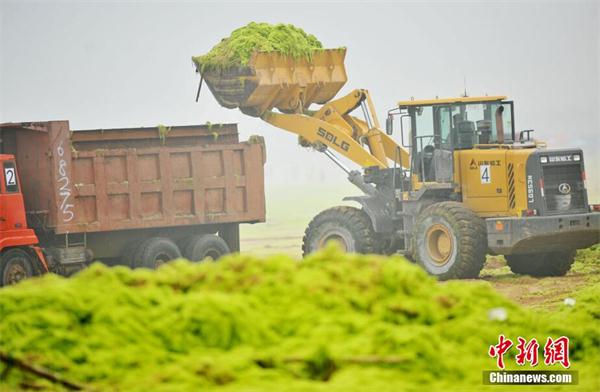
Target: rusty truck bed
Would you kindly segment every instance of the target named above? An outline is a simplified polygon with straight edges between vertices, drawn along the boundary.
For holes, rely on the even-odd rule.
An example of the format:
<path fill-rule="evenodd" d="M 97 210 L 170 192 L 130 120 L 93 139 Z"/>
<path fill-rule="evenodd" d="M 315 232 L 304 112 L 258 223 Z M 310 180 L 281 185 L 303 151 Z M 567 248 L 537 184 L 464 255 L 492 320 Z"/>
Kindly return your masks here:
<path fill-rule="evenodd" d="M 138 128 L 71 131 L 67 120 L 49 122 L 0 124 L 0 152 L 16 155 L 30 226 L 57 234 L 94 232 L 142 228 L 227 223 L 262 222 L 265 218 L 264 175 L 264 145 L 260 143 L 239 142 L 236 124 L 180 126 L 168 128 Z"/>

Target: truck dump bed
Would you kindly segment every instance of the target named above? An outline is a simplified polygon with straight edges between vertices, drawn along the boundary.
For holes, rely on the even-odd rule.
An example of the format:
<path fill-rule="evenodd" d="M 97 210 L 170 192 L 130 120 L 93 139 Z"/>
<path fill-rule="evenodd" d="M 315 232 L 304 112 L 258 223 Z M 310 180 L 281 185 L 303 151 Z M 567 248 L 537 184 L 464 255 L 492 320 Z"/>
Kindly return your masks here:
<path fill-rule="evenodd" d="M 68 120 L 48 122 L 0 124 L 0 153 L 14 154 L 17 161 L 29 222 L 32 227 L 51 231 L 55 234 L 93 232 L 143 228 L 225 223 L 261 222 L 265 219 L 264 174 L 265 151 L 262 143 L 239 142 L 236 124 L 181 126 L 163 129 L 153 128 L 110 129 L 70 131 Z"/>

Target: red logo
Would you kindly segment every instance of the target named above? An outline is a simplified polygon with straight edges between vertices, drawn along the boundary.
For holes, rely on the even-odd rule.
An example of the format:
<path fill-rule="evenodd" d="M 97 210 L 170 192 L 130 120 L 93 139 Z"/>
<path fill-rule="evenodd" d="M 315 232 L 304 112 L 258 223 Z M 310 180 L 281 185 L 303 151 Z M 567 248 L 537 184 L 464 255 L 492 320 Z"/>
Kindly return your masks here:
<path fill-rule="evenodd" d="M 569 337 L 562 336 L 554 341 L 550 336 L 548 338 L 544 347 L 544 363 L 547 365 L 552 365 L 558 362 L 565 368 L 570 368 L 569 351 Z"/>
<path fill-rule="evenodd" d="M 527 344 L 527 340 L 521 337 L 517 337 L 519 342 L 517 346 L 518 353 L 515 358 L 516 358 L 516 363 L 521 366 L 525 365 L 525 362 L 529 362 L 531 367 L 535 367 L 538 363 L 538 353 L 539 345 L 536 339 L 534 338 Z"/>
<path fill-rule="evenodd" d="M 562 336 L 556 339 L 548 337 L 544 347 L 543 356 L 544 354 L 544 364 L 549 365 L 553 365 L 559 363 L 565 368 L 570 368 L 569 351 L 569 337 Z M 515 358 L 517 365 L 523 366 L 528 362 L 532 368 L 538 365 L 538 357 L 540 346 L 537 339 L 533 338 L 528 342 L 524 337 L 518 337 L 518 344 L 515 346 L 518 352 Z M 513 345 L 512 341 L 501 334 L 497 345 L 490 345 L 488 352 L 489 357 L 496 358 L 498 369 L 505 369 L 504 356 Z"/>
<path fill-rule="evenodd" d="M 505 368 L 503 356 L 513 344 L 513 343 L 510 339 L 506 339 L 504 335 L 499 335 L 499 343 L 496 345 L 490 346 L 488 354 L 491 358 L 497 357 L 497 367 L 501 369 Z"/>

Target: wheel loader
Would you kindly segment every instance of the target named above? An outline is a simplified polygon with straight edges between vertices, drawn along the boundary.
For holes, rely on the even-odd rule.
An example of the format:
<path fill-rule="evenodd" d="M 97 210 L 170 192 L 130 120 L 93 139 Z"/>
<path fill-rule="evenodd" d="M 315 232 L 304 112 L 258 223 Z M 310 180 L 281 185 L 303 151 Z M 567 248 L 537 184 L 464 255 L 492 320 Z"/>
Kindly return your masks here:
<path fill-rule="evenodd" d="M 514 103 L 503 96 L 463 97 L 443 99 L 401 101 L 388 112 L 384 131 L 379 122 L 368 90 L 357 89 L 342 97 L 334 98 L 347 81 L 344 63 L 345 49 L 319 50 L 309 59 L 293 59 L 274 52 L 255 52 L 246 67 L 201 72 L 200 89 L 204 80 L 220 105 L 229 108 L 238 108 L 245 114 L 259 118 L 276 127 L 298 135 L 300 145 L 313 148 L 325 154 L 347 174 L 349 181 L 362 191 L 364 195 L 344 198 L 357 203 L 362 207 L 333 207 L 318 214 L 309 224 L 303 239 L 304 256 L 333 240 L 348 252 L 391 254 L 399 252 L 415 261 L 431 274 L 441 279 L 477 277 L 485 262 L 486 254 L 504 255 L 513 272 L 537 276 L 564 275 L 570 268 L 576 250 L 600 242 L 600 205 L 589 205 L 585 183 L 583 150 L 576 148 L 552 149 L 532 137 L 533 130 L 516 131 Z M 348 169 L 337 156 L 342 155 L 360 167 L 361 171 Z M 314 103 L 322 105 L 314 111 L 310 107 Z"/>

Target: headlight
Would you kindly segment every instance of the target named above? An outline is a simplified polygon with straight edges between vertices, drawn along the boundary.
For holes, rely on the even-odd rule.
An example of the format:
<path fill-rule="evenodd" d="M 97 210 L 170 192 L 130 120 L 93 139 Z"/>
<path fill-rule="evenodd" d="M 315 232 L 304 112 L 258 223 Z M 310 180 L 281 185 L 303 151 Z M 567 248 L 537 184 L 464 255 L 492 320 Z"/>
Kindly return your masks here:
<path fill-rule="evenodd" d="M 573 157 L 574 161 L 580 161 L 581 159 L 581 155 L 577 154 L 576 153 Z"/>
<path fill-rule="evenodd" d="M 548 161 L 548 157 L 546 156 L 541 156 L 540 158 L 540 162 L 543 163 L 547 163 Z"/>

